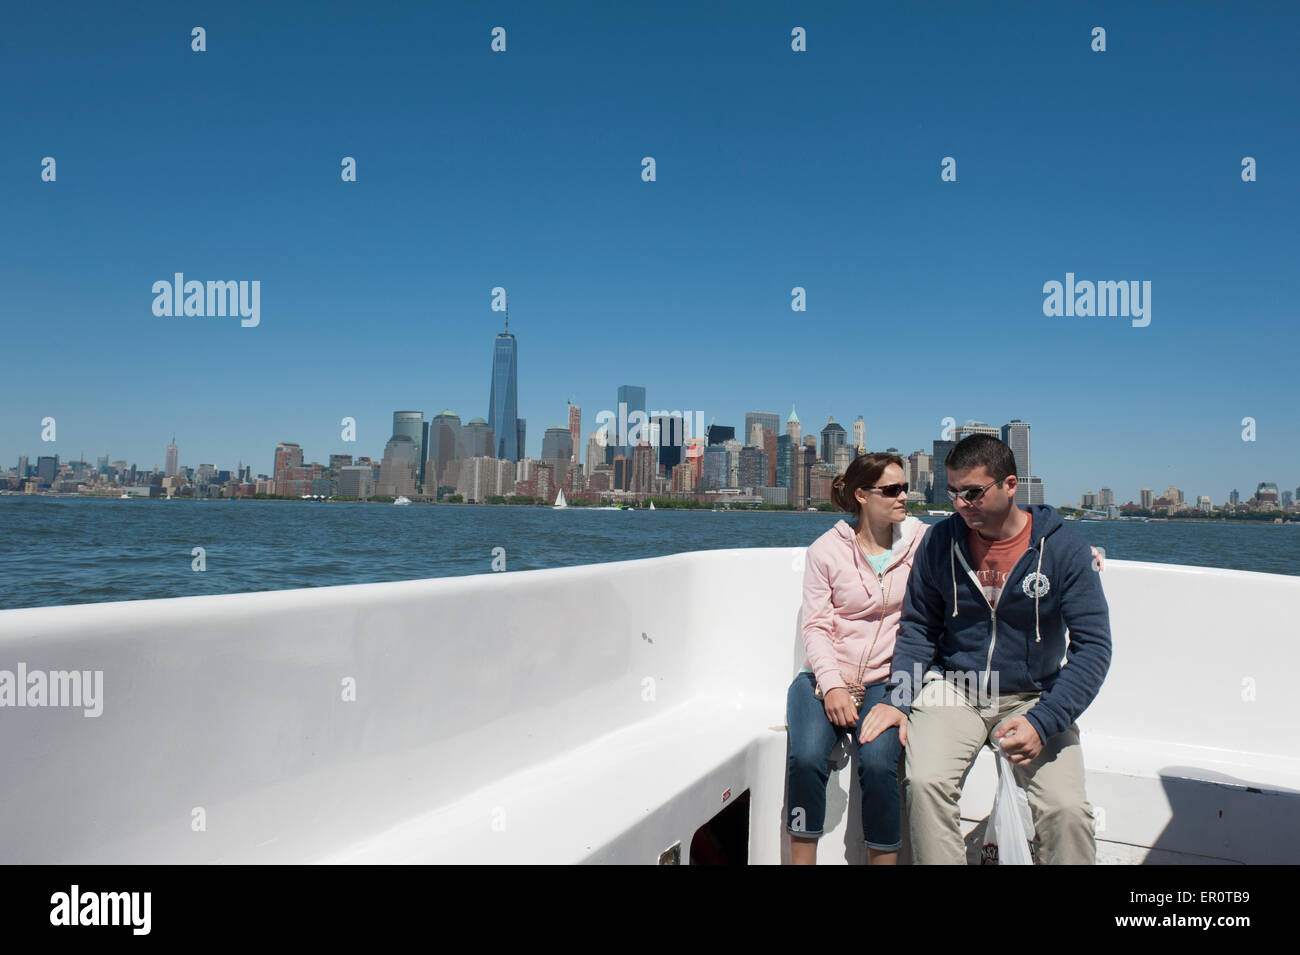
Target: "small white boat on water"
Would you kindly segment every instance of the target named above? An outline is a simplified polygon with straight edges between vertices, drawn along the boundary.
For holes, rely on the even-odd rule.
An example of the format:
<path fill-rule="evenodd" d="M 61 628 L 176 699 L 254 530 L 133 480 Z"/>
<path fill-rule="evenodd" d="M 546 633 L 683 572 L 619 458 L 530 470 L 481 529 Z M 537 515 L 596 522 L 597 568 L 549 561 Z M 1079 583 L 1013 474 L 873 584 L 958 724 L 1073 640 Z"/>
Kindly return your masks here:
<path fill-rule="evenodd" d="M 649 510 L 655 510 L 655 506 L 652 500 L 649 505 Z"/>
<path fill-rule="evenodd" d="M 553 505 L 553 509 L 559 509 L 568 507 L 562 487 L 558 493 Z"/>
<path fill-rule="evenodd" d="M 400 496 L 393 502 L 395 506 L 396 505 L 407 505 L 411 504 L 411 500 L 405 496 Z"/>

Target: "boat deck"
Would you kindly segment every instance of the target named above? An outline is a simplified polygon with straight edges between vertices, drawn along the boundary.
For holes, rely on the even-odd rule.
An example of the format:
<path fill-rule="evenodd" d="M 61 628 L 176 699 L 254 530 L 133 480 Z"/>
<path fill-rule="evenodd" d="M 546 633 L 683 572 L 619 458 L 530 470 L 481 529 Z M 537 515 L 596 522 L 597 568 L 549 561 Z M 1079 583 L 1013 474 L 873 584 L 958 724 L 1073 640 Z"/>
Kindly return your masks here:
<path fill-rule="evenodd" d="M 743 796 L 747 799 L 749 862 L 777 863 L 784 855 L 785 688 L 801 662 L 800 612 L 803 548 L 697 552 L 630 562 L 458 578 L 0 612 L 0 669 L 102 671 L 103 714 L 89 717 L 76 707 L 15 707 L 2 713 L 0 847 L 7 862 L 656 862 L 676 844 L 685 863 L 695 831 Z M 1115 658 L 1100 696 L 1081 720 L 1090 800 L 1098 811 L 1099 862 L 1300 862 L 1300 746 L 1294 732 L 1294 609 L 1300 599 L 1300 578 L 1109 560 L 1103 573 L 1112 613 Z M 832 775 L 822 862 L 862 863 L 854 774 L 843 768 Z M 961 805 L 973 844 L 992 803 L 993 754 L 984 752 L 970 774 Z"/>

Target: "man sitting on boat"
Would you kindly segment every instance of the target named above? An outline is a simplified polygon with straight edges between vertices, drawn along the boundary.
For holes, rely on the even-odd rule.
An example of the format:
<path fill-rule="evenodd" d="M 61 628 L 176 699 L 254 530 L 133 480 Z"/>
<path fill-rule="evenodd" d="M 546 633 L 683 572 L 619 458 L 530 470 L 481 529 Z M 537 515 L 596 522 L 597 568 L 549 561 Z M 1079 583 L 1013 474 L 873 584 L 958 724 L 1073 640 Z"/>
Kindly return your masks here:
<path fill-rule="evenodd" d="M 1096 861 L 1092 810 L 1086 798 L 1077 718 L 1095 699 L 1110 665 L 1111 647 L 1108 608 L 1090 546 L 1049 507 L 1038 504 L 1027 510 L 1015 506 L 1015 462 L 1010 447 L 990 435 L 973 435 L 956 444 L 945 460 L 955 515 L 929 529 L 910 576 L 886 700 L 875 705 L 862 726 L 866 739 L 897 725 L 906 752 L 904 804 L 914 861 L 918 864 L 964 864 L 966 853 L 959 826 L 960 785 L 983 744 L 1000 745 L 1010 759 L 1017 784 L 1026 790 L 1043 863 L 1090 864 Z M 1068 661 L 1062 665 L 1069 629 Z"/>

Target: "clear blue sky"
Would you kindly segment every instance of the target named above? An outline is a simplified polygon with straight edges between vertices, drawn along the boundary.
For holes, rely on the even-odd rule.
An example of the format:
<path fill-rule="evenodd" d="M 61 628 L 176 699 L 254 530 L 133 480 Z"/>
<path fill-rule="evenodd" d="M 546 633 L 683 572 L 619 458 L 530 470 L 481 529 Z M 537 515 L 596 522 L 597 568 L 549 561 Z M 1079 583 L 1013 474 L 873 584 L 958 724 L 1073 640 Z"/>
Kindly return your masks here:
<path fill-rule="evenodd" d="M 309 461 L 338 451 L 379 457 L 398 408 L 486 417 L 493 338 L 502 324 L 489 290 L 505 286 L 519 343 L 519 394 L 532 456 L 575 394 L 586 433 L 623 383 L 646 386 L 650 408 L 690 409 L 741 431 L 746 410 L 798 411 L 806 430 L 864 415 L 870 448 L 928 449 L 944 418 L 1033 422 L 1033 466 L 1055 504 L 1107 485 L 1121 502 L 1169 484 L 1219 500 L 1264 480 L 1300 485 L 1297 300 L 1300 15 L 1295 4 L 1103 4 L 844 4 L 434 4 L 344 3 L 103 4 L 7 4 L 0 23 L 0 174 L 1 466 L 52 451 L 157 465 L 174 430 L 182 462 L 269 471 L 276 442 L 299 441 Z M 153 316 L 151 285 L 179 270 L 189 278 L 260 280 L 262 322 Z M 1152 323 L 1136 329 L 1124 318 L 1044 317 L 1042 284 L 1070 271 L 1080 279 L 1151 281 Z M 341 157 L 357 158 L 358 182 L 340 182 Z M 356 444 L 338 439 L 343 415 L 358 420 Z M 40 443 L 40 420 L 57 418 L 58 442 Z M 1258 182 L 1241 182 L 1242 156 L 1258 160 Z M 792 27 L 807 28 L 808 52 L 790 51 Z M 641 182 L 641 157 L 656 158 L 658 182 Z M 43 156 L 57 159 L 57 183 L 39 180 Z M 939 181 L 943 156 L 956 157 L 957 182 Z M 194 25 L 207 28 L 207 53 L 189 49 Z M 489 51 L 494 26 L 507 29 L 507 53 Z M 1107 28 L 1107 52 L 1090 51 L 1092 27 Z M 807 312 L 790 311 L 792 287 L 807 288 Z M 1240 440 L 1244 416 L 1257 419 L 1257 441 Z"/>

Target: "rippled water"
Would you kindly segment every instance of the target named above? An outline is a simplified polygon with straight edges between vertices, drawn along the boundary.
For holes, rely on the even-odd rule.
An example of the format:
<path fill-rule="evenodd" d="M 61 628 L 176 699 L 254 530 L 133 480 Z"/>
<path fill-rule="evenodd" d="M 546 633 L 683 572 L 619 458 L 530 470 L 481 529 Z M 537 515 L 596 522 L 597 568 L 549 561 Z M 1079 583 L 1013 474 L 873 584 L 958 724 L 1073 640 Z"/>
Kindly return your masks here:
<path fill-rule="evenodd" d="M 266 590 L 486 573 L 492 570 L 493 548 L 504 547 L 507 572 L 629 559 L 706 549 L 807 545 L 838 519 L 837 515 L 787 512 L 633 511 L 555 510 L 539 508 L 248 501 L 136 500 L 16 497 L 0 497 L 0 609 L 23 607 Z M 1300 575 L 1300 526 L 1085 522 L 1072 525 L 1110 558 L 1198 565 Z M 206 571 L 192 571 L 192 550 L 200 545 L 206 552 Z"/>

